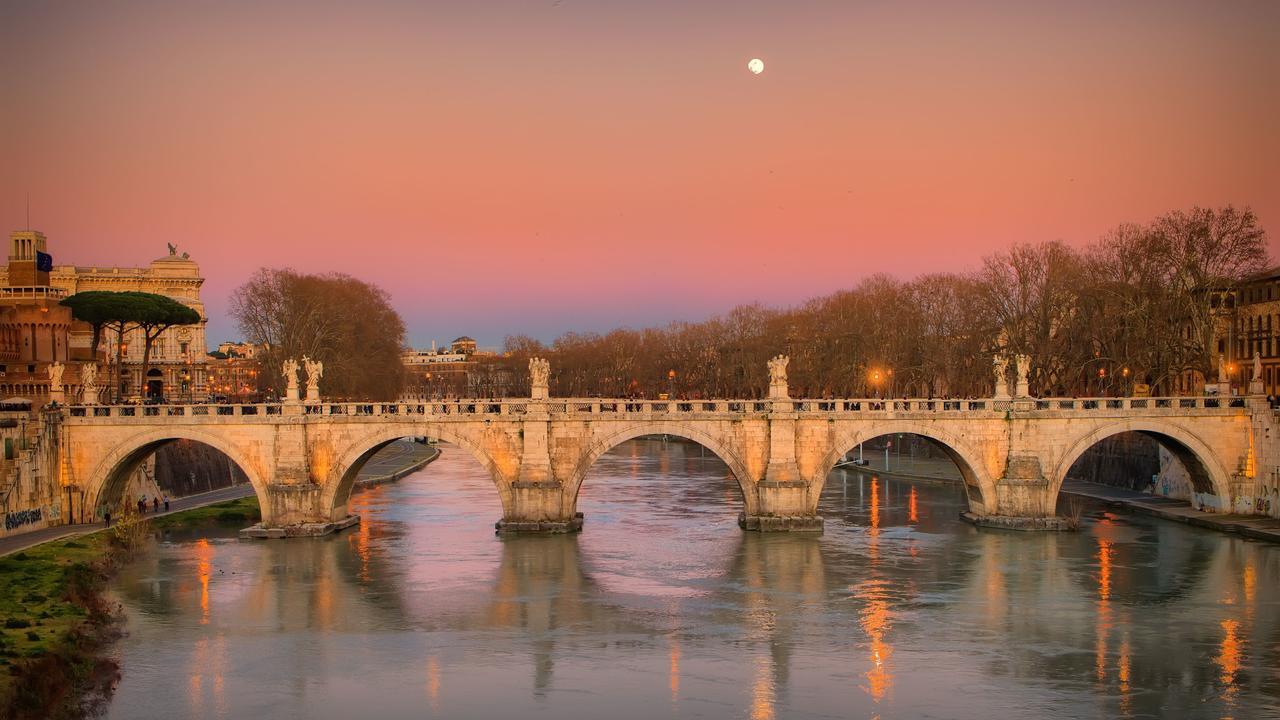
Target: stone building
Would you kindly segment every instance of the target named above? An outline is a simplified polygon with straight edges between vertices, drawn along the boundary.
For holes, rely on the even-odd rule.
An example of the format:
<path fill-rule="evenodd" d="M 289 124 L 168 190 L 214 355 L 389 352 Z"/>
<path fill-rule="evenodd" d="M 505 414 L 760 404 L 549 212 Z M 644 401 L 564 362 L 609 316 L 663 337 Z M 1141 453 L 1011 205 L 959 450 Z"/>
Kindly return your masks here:
<path fill-rule="evenodd" d="M 38 231 L 27 230 L 11 233 L 7 267 L 0 274 L 0 395 L 4 398 L 20 397 L 39 402 L 48 397 L 50 380 L 47 367 L 54 362 L 68 363 L 88 359 L 88 347 L 79 348 L 70 340 L 75 324 L 70 309 L 59 304 L 69 293 L 50 284 L 51 259 L 46 250 L 46 237 Z M 78 386 L 78 372 L 70 366 L 62 379 L 64 385 L 73 390 Z"/>
<path fill-rule="evenodd" d="M 241 403 L 258 402 L 264 399 L 259 389 L 259 379 L 261 375 L 261 365 L 256 358 L 231 355 L 227 357 L 211 357 L 207 359 L 207 387 L 210 400 Z"/>
<path fill-rule="evenodd" d="M 1219 343 L 1229 363 L 1229 377 L 1236 388 L 1245 388 L 1252 379 L 1252 359 L 1256 353 L 1261 359 L 1263 387 L 1266 394 L 1275 395 L 1280 387 L 1280 295 L 1280 267 L 1275 267 L 1251 277 L 1236 292 L 1234 311 Z"/>
<path fill-rule="evenodd" d="M 1235 394 L 1245 393 L 1252 378 L 1255 352 L 1261 360 L 1264 393 L 1270 395 L 1280 395 L 1280 267 L 1275 267 L 1248 278 L 1232 291 L 1216 291 L 1211 301 L 1218 312 L 1215 325 L 1215 337 L 1210 349 L 1215 374 L 1219 362 L 1226 362 L 1224 374 Z M 1203 378 L 1198 372 L 1188 371 L 1179 378 L 1176 389 L 1181 393 L 1198 394 L 1204 391 L 1206 384 L 1213 385 L 1218 377 Z"/>
<path fill-rule="evenodd" d="M 199 312 L 201 323 L 168 328 L 152 343 L 151 370 L 143 378 L 142 361 L 144 339 L 141 329 L 129 330 L 122 339 L 123 365 L 120 372 L 120 397 L 134 401 L 146 396 L 161 396 L 174 401 L 204 401 L 208 396 L 205 327 L 207 317 L 199 294 L 203 281 L 197 264 L 171 245 L 169 255 L 156 259 L 145 268 L 52 265 L 43 233 L 28 230 L 11 233 L 9 264 L 0 273 L 0 348 L 6 375 L 0 379 L 0 393 L 45 396 L 48 391 L 47 365 L 55 359 L 63 362 L 89 359 L 92 332 L 86 324 L 71 322 L 69 309 L 57 305 L 64 297 L 89 290 L 145 292 L 168 296 Z M 79 372 L 70 367 L 63 381 L 72 399 Z M 99 353 L 113 358 L 115 338 L 104 339 Z M 98 381 L 109 386 L 103 374 Z M 10 376 L 10 365 L 17 371 Z"/>

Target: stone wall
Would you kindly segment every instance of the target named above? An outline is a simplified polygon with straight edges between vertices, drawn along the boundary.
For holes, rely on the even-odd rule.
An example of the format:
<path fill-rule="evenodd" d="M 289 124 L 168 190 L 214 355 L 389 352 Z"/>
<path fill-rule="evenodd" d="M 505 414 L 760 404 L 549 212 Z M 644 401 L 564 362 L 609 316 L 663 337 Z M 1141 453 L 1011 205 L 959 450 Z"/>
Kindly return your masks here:
<path fill-rule="evenodd" d="M 214 490 L 248 482 L 246 474 L 222 452 L 207 445 L 189 440 L 181 439 L 160 447 L 154 455 L 154 479 L 160 490 L 172 498 Z"/>
<path fill-rule="evenodd" d="M 1154 439 L 1139 433 L 1128 432 L 1116 435 L 1102 440 L 1084 453 L 1072 466 L 1068 472 L 1068 479 L 1085 481 L 1142 492 L 1150 491 L 1152 479 L 1160 475 L 1162 466 L 1161 447 Z M 1166 451 L 1165 457 L 1173 459 Z"/>

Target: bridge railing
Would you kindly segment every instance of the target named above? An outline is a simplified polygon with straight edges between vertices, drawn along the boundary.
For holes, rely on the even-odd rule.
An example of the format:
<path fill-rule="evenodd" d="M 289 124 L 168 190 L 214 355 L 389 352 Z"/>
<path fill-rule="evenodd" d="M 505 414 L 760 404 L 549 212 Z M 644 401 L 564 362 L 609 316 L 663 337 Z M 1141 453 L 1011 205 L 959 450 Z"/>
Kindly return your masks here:
<path fill-rule="evenodd" d="M 298 404 L 303 414 L 313 416 L 364 417 L 422 417 L 523 416 L 535 407 L 557 416 L 621 416 L 625 415 L 730 416 L 759 415 L 781 410 L 804 414 L 832 415 L 909 413 L 954 414 L 1024 411 L 1055 412 L 1205 410 L 1247 407 L 1245 397 L 1197 397 L 1109 398 L 939 399 L 884 399 L 698 400 L 560 399 L 536 402 L 524 399 L 491 399 L 378 403 L 331 402 Z M 237 404 L 123 405 L 68 406 L 69 417 L 103 418 L 262 417 L 286 414 L 286 405 L 281 403 Z"/>

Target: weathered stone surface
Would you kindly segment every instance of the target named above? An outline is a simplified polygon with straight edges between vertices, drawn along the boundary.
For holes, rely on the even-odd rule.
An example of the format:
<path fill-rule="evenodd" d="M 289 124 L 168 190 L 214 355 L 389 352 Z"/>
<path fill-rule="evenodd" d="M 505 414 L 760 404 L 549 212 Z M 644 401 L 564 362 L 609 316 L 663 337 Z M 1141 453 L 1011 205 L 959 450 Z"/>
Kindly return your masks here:
<path fill-rule="evenodd" d="M 738 520 L 739 526 L 744 530 L 764 532 L 786 531 L 793 532 L 814 532 L 821 533 L 824 529 L 824 521 L 822 517 L 818 516 L 751 516 L 740 514 Z"/>
<path fill-rule="evenodd" d="M 1079 527 L 1068 518 L 1054 516 L 1044 517 L 1026 517 L 979 515 L 969 512 L 963 512 L 961 518 L 977 526 L 1004 530 L 1027 531 L 1074 531 Z"/>
<path fill-rule="evenodd" d="M 293 525 L 277 526 L 267 526 L 261 523 L 242 529 L 239 534 L 241 539 L 277 539 L 299 537 L 315 537 L 330 534 L 353 526 L 361 522 L 358 515 L 350 515 L 338 521 L 301 523 Z"/>

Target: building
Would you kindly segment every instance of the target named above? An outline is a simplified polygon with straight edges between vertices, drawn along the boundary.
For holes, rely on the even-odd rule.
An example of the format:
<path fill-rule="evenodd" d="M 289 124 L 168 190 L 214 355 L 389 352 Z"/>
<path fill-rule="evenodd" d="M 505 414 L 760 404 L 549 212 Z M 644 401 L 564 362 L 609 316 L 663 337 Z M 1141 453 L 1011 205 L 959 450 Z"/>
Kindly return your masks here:
<path fill-rule="evenodd" d="M 261 349 L 259 346 L 253 343 L 241 342 L 223 342 L 218 345 L 217 351 L 225 356 L 235 358 L 246 358 L 250 359 L 255 358 Z"/>
<path fill-rule="evenodd" d="M 7 266 L 0 278 L 0 395 L 6 398 L 20 397 L 39 402 L 48 397 L 50 388 L 49 365 L 55 362 L 67 363 L 88 359 L 88 349 L 74 349 L 70 338 L 75 325 L 70 309 L 59 304 L 67 295 L 66 291 L 50 285 L 51 259 L 47 252 L 45 236 L 36 230 L 12 232 Z M 61 378 L 68 390 L 78 391 L 78 371 L 73 369 Z"/>
<path fill-rule="evenodd" d="M 253 357 L 232 356 L 223 358 L 211 357 L 207 360 L 208 372 L 208 387 L 209 397 L 215 401 L 238 402 L 259 402 L 263 398 L 258 386 L 261 369 L 259 361 Z"/>
<path fill-rule="evenodd" d="M 1214 291 L 1209 301 L 1216 310 L 1214 337 L 1210 350 L 1214 376 L 1205 379 L 1198 372 L 1187 371 L 1178 378 L 1176 390 L 1183 393 L 1198 394 L 1217 387 L 1219 363 L 1225 363 L 1225 375 L 1234 394 L 1246 393 L 1253 374 L 1253 358 L 1256 353 L 1260 359 L 1264 392 L 1269 395 L 1280 395 L 1280 267 L 1275 267 L 1247 278 L 1234 289 Z M 1188 341 L 1192 333 L 1189 326 L 1186 330 Z"/>
<path fill-rule="evenodd" d="M 457 340 L 448 352 L 438 351 L 434 343 L 430 350 L 405 349 L 400 357 L 406 374 L 402 395 L 407 398 L 425 399 L 461 396 L 467 385 L 467 379 L 474 363 L 466 353 L 455 351 Z"/>
<path fill-rule="evenodd" d="M 126 400 L 140 400 L 144 395 L 178 401 L 202 401 L 208 398 L 205 329 L 207 317 L 199 294 L 203 281 L 197 264 L 170 244 L 169 254 L 153 261 L 145 268 L 53 265 L 42 232 L 26 230 L 11 233 L 9 264 L 0 273 L 1 300 L 11 300 L 13 322 L 0 331 L 0 348 L 11 339 L 13 329 L 18 331 L 15 359 L 5 361 L 5 382 L 0 384 L 0 392 L 15 393 L 27 387 L 34 396 L 48 390 L 47 365 L 55 359 L 63 362 L 89 360 L 92 330 L 85 324 L 70 321 L 70 310 L 56 304 L 64 297 L 89 290 L 146 292 L 168 296 L 198 311 L 202 320 L 197 324 L 171 327 L 153 341 L 149 376 L 142 378 L 143 332 L 139 329 L 130 330 L 120 341 L 123 361 L 119 381 L 119 396 Z M 78 373 L 69 370 L 63 379 L 71 399 Z M 114 337 L 99 347 L 104 359 L 114 358 Z M 18 315 L 35 317 L 30 314 L 38 312 L 45 322 L 18 321 Z M 32 362 L 23 362 L 23 342 L 29 345 Z M 100 375 L 99 383 L 106 386 L 103 401 L 111 398 L 105 375 Z M 18 376 L 8 376 L 10 364 L 21 370 Z"/>
<path fill-rule="evenodd" d="M 1280 386 L 1280 297 L 1280 266 L 1247 278 L 1236 291 L 1228 323 L 1221 324 L 1217 345 L 1228 364 L 1228 377 L 1236 388 L 1246 388 L 1252 379 L 1253 358 L 1255 354 L 1261 358 L 1263 387 L 1266 394 L 1276 395 Z"/>

